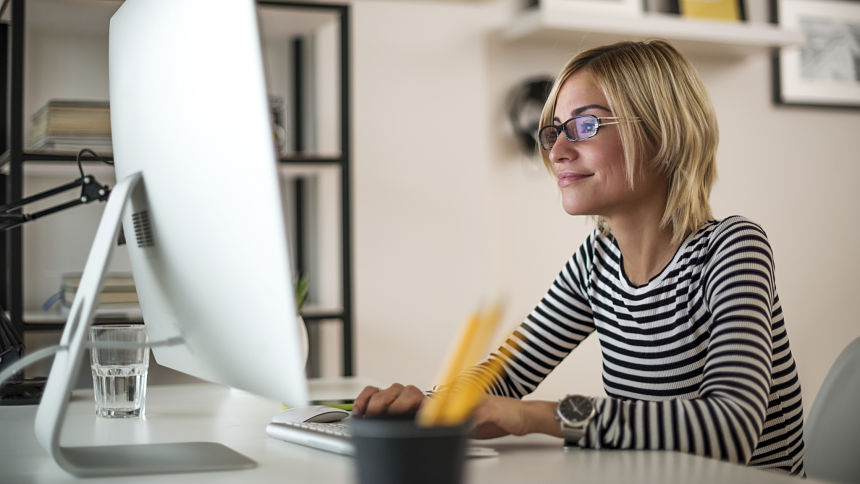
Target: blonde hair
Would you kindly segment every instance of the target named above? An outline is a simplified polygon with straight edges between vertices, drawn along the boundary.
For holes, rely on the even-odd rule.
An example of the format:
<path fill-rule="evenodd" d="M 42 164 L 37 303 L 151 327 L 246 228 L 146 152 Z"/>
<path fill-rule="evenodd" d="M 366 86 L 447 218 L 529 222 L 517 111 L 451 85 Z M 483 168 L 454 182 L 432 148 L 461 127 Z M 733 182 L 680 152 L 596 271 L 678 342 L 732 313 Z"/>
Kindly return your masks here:
<path fill-rule="evenodd" d="M 687 59 L 668 43 L 661 40 L 640 42 L 622 42 L 588 50 L 571 59 L 564 67 L 555 81 L 541 115 L 541 126 L 551 125 L 560 88 L 574 73 L 587 70 L 606 97 L 613 115 L 621 118 L 620 133 L 628 182 L 633 188 L 637 169 L 659 169 L 668 179 L 668 199 L 661 221 L 661 227 L 670 227 L 673 233 L 673 243 L 681 243 L 685 238 L 713 217 L 709 202 L 710 191 L 716 178 L 716 153 L 719 135 L 715 112 L 697 72 Z M 544 163 L 551 172 L 550 152 L 541 150 Z M 597 226 L 606 233 L 610 230 L 604 219 L 597 217 Z"/>

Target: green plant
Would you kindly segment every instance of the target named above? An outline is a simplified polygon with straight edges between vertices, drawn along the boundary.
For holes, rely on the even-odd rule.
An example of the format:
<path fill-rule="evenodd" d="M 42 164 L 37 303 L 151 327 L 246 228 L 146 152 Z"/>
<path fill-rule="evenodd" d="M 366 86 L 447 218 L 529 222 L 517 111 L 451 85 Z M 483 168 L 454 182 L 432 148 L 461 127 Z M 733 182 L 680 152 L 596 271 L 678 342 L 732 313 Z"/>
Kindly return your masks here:
<path fill-rule="evenodd" d="M 295 286 L 295 294 L 296 312 L 299 313 L 307 300 L 309 288 L 309 279 L 307 275 L 300 275 L 296 277 L 294 288 Z"/>

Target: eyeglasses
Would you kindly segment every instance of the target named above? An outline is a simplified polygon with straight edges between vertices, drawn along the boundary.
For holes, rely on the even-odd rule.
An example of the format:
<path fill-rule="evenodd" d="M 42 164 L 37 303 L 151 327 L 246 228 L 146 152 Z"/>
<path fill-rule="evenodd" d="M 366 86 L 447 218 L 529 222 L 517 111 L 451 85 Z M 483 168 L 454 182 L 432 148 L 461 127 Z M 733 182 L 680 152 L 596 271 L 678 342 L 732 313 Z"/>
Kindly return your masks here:
<path fill-rule="evenodd" d="M 560 135 L 563 131 L 568 141 L 581 141 L 592 137 L 596 135 L 599 127 L 604 125 L 619 124 L 621 118 L 617 117 L 599 117 L 589 114 L 587 115 L 581 115 L 572 117 L 560 125 L 551 125 L 541 128 L 538 134 L 539 143 L 542 149 L 550 151 Z M 604 122 L 604 120 L 612 120 L 609 122 Z"/>

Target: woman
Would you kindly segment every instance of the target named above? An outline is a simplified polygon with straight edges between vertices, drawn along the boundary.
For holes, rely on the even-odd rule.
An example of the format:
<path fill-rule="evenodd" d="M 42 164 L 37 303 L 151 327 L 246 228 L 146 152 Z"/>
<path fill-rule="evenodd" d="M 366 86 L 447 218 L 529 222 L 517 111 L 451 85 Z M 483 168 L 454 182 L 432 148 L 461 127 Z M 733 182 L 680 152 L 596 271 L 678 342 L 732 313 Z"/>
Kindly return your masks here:
<path fill-rule="evenodd" d="M 799 384 L 775 285 L 773 256 L 765 233 L 757 224 L 738 216 L 713 221 L 708 197 L 716 175 L 717 124 L 713 108 L 693 66 L 666 41 L 618 43 L 584 52 L 570 61 L 558 76 L 543 111 L 539 139 L 545 166 L 556 176 L 566 213 L 596 216 L 597 228 L 571 257 L 537 306 L 490 359 L 501 359 L 505 371 L 487 388 L 488 398 L 475 410 L 473 436 L 481 438 L 538 432 L 563 437 L 566 444 L 594 448 L 622 448 L 679 450 L 803 475 L 802 409 Z M 521 401 L 586 337 L 596 331 L 602 347 L 605 397 L 570 395 L 558 401 Z M 356 415 L 407 412 L 419 407 L 424 397 L 417 388 L 396 384 L 384 391 L 370 386 L 355 400 Z"/>

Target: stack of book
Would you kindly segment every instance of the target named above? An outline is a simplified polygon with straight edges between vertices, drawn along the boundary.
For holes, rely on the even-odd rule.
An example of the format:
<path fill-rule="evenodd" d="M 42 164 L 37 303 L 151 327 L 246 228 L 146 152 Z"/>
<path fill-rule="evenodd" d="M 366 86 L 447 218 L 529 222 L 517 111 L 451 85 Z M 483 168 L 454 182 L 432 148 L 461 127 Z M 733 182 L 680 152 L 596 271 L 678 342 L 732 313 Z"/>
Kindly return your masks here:
<path fill-rule="evenodd" d="M 96 311 L 96 317 L 113 316 L 134 317 L 140 314 L 139 302 L 133 278 L 130 274 L 114 273 L 105 276 Z M 81 278 L 81 274 L 66 274 L 62 279 L 60 294 L 60 313 L 67 316 L 73 302 L 79 286 Z"/>
<path fill-rule="evenodd" d="M 112 151 L 109 102 L 88 101 L 51 100 L 34 114 L 32 118 L 32 125 L 28 140 L 29 147 L 34 150 L 79 151 L 84 148 L 88 148 L 100 153 Z"/>

